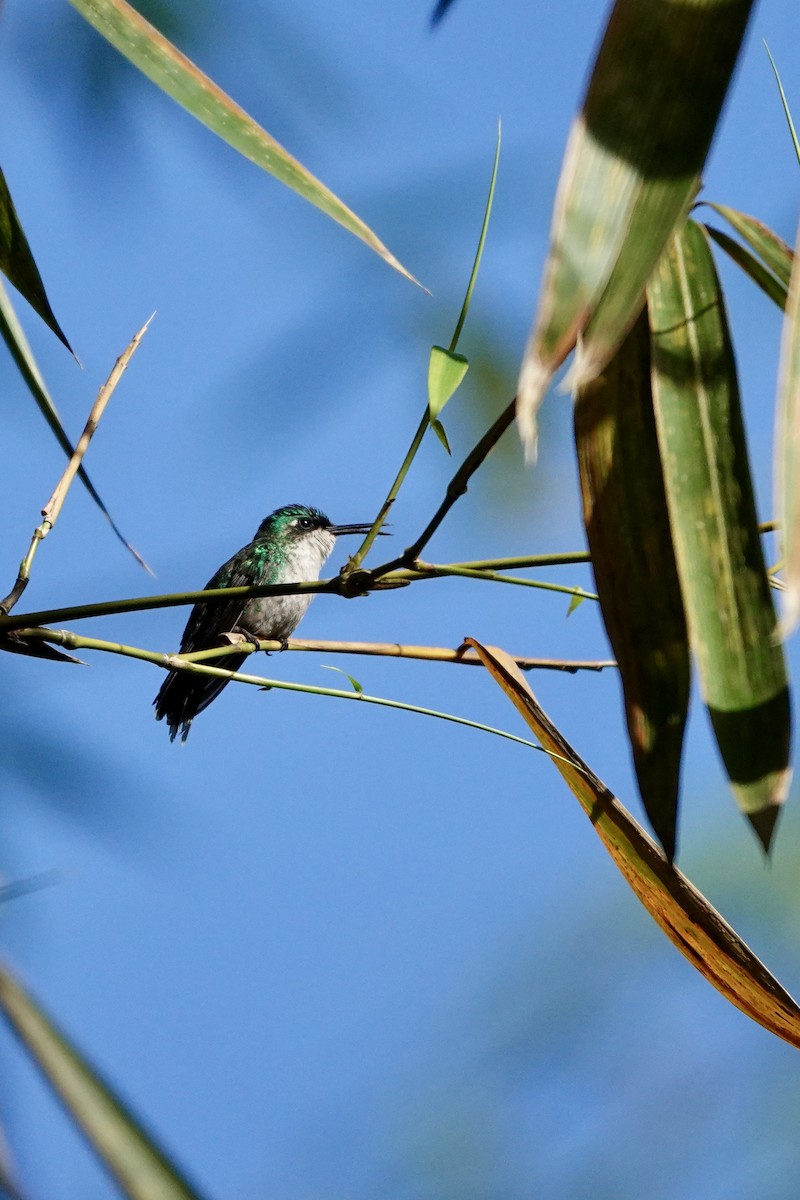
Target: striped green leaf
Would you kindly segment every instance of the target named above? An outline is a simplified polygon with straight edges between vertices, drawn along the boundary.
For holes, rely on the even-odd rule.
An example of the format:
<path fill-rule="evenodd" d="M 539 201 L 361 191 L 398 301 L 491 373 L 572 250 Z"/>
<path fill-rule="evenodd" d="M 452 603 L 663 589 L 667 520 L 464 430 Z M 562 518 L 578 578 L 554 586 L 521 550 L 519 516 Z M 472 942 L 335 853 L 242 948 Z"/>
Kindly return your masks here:
<path fill-rule="evenodd" d="M 645 285 L 676 223 L 681 220 L 695 194 L 752 7 L 752 0 L 658 0 L 616 0 L 592 73 L 583 106 L 570 134 L 558 188 L 549 251 L 536 319 L 520 374 L 518 415 L 521 434 L 529 452 L 535 447 L 536 413 L 553 373 L 581 337 L 580 351 L 575 370 L 578 383 L 593 378 L 613 354 L 640 311 Z"/>
<path fill-rule="evenodd" d="M 690 660 L 687 630 L 673 549 L 651 397 L 649 328 L 645 309 L 613 358 L 595 380 L 578 389 L 575 408 L 575 432 L 585 526 L 604 623 L 619 667 L 629 737 L 643 806 L 670 862 L 674 858 L 681 754 L 689 700 Z"/>
<path fill-rule="evenodd" d="M 652 342 L 652 381 L 654 406 L 675 550 L 691 642 L 715 735 L 736 799 L 767 850 L 789 782 L 790 705 L 783 652 L 775 637 L 775 619 L 760 542 L 734 360 L 723 301 L 708 240 L 701 226 L 689 221 L 683 230 L 673 235 L 648 288 Z"/>
<path fill-rule="evenodd" d="M 292 156 L 192 62 L 124 0 L 69 0 L 73 7 L 104 37 L 154 83 L 237 151 L 294 190 L 362 240 L 390 265 L 411 280 L 416 281 L 366 224 Z"/>
<path fill-rule="evenodd" d="M 784 287 L 788 288 L 792 267 L 792 250 L 779 236 L 761 221 L 728 206 L 709 203 L 707 205 L 725 219 L 753 252 L 780 281 Z"/>
<path fill-rule="evenodd" d="M 125 1194 L 133 1200 L 200 1200 L 200 1193 L 192 1187 L 122 1103 L 120 1099 L 47 1015 L 39 1005 L 6 968 L 0 967 L 0 1009 L 13 1030 Z"/>
<path fill-rule="evenodd" d="M 743 245 L 714 227 L 704 223 L 703 227 L 712 239 L 749 277 L 778 307 L 785 310 L 787 298 L 787 286 L 779 279 L 752 253 Z"/>
<path fill-rule="evenodd" d="M 800 230 L 798 230 L 797 252 L 790 283 L 782 337 L 778 393 L 778 414 L 775 451 L 775 476 L 776 484 L 775 507 L 781 530 L 783 552 L 785 587 L 782 597 L 783 603 L 782 632 L 787 635 L 795 630 L 800 620 Z"/>

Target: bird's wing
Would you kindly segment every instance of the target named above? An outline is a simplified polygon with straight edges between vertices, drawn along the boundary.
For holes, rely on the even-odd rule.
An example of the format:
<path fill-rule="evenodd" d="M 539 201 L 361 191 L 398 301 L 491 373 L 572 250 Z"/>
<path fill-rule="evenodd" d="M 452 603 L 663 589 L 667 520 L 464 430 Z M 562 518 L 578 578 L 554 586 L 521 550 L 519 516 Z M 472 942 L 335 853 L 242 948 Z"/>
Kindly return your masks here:
<path fill-rule="evenodd" d="M 222 635 L 233 631 L 240 623 L 248 600 L 240 597 L 235 597 L 228 600 L 211 603 L 197 602 L 193 608 L 181 641 L 181 653 L 186 653 L 223 644 Z M 270 582 L 269 573 L 255 579 L 252 569 L 248 569 L 247 563 L 240 551 L 214 575 L 204 590 L 216 588 L 244 586 Z"/>

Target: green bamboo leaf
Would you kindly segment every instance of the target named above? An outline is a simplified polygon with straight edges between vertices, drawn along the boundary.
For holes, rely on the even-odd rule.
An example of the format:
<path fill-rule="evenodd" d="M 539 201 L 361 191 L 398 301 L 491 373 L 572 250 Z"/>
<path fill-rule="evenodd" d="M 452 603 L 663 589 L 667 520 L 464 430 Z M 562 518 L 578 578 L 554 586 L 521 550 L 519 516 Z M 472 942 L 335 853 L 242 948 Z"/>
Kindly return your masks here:
<path fill-rule="evenodd" d="M 502 135 L 502 122 L 498 121 L 496 144 L 488 193 L 477 247 L 470 276 L 462 306 L 451 341 L 449 349 L 451 353 L 455 352 L 469 309 L 481 262 L 492 211 L 499 163 Z"/>
<path fill-rule="evenodd" d="M 132 1200 L 200 1200 L 200 1194 L 186 1179 L 142 1127 L 113 1091 L 38 1004 L 6 968 L 0 966 L 0 1008 L 18 1038 L 124 1192 Z"/>
<path fill-rule="evenodd" d="M 428 403 L 429 418 L 432 424 L 462 382 L 469 368 L 469 362 L 464 356 L 434 345 L 430 353 L 428 375 Z"/>
<path fill-rule="evenodd" d="M 785 284 L 769 271 L 767 267 L 747 249 L 722 231 L 706 224 L 702 224 L 707 233 L 780 309 L 786 308 L 787 290 Z"/>
<path fill-rule="evenodd" d="M 41 643 L 24 638 L 13 631 L 7 634 L 0 632 L 0 650 L 21 655 L 81 665 L 86 665 L 82 660 L 74 656 L 66 654 L 52 646 L 43 649 Z"/>
<path fill-rule="evenodd" d="M 417 282 L 367 225 L 293 157 L 193 63 L 124 0 L 68 0 L 81 15 L 124 56 L 162 90 L 241 154 L 294 190 L 362 240 L 389 264 L 413 282 Z"/>
<path fill-rule="evenodd" d="M 800 620 L 800 232 L 799 228 L 794 266 L 790 283 L 782 336 L 778 392 L 778 414 L 775 450 L 775 475 L 776 485 L 775 506 L 781 530 L 786 590 L 782 594 L 782 632 L 785 637 L 795 630 Z"/>
<path fill-rule="evenodd" d="M 798 162 L 800 162 L 800 141 L 797 134 L 792 117 L 779 72 L 769 49 L 768 45 L 765 40 L 763 43 L 775 76 L 784 113 L 789 129 L 793 145 Z"/>
<path fill-rule="evenodd" d="M 350 683 L 354 691 L 359 695 L 363 695 L 364 691 L 363 685 L 353 676 L 342 669 L 332 665 L 322 664 L 323 669 L 328 669 L 342 674 Z"/>
<path fill-rule="evenodd" d="M 619 667 L 627 726 L 640 793 L 650 822 L 670 861 L 674 859 L 682 746 L 689 700 L 690 662 L 687 630 L 673 548 L 652 403 L 650 376 L 650 332 L 645 309 L 613 358 L 597 378 L 576 391 L 575 432 L 585 526 L 604 624 Z"/>
<path fill-rule="evenodd" d="M 64 429 L 54 403 L 49 393 L 6 289 L 0 280 L 0 335 L 6 344 L 24 381 L 39 409 L 66 455 L 71 458 L 74 449 Z M 116 536 L 150 575 L 154 574 L 144 559 L 124 536 L 92 483 L 82 465 L 78 471 L 79 478 L 94 501 L 108 521 Z"/>
<path fill-rule="evenodd" d="M 556 198 L 549 251 L 537 314 L 520 373 L 518 415 L 520 431 L 529 454 L 535 450 L 537 410 L 554 373 L 582 335 L 575 371 L 576 383 L 592 379 L 613 354 L 640 311 L 645 284 L 674 226 L 682 218 L 695 194 L 752 7 L 752 0 L 703 0 L 689 5 L 682 0 L 616 0 L 593 70 L 582 109 L 570 133 Z"/>
<path fill-rule="evenodd" d="M 793 1046 L 800 1048 L 800 1007 L 727 922 L 683 874 L 668 863 L 636 821 L 569 744 L 542 709 L 512 658 L 500 650 L 483 646 L 474 639 L 467 638 L 497 683 L 511 700 L 550 757 L 589 818 L 594 829 L 622 875 L 644 907 L 686 959 L 728 1001 L 761 1026 Z"/>
<path fill-rule="evenodd" d="M 432 429 L 440 442 L 448 454 L 450 456 L 452 452 L 446 432 L 442 423 L 440 420 L 437 419 L 430 422 Z"/>
<path fill-rule="evenodd" d="M 708 240 L 700 226 L 691 221 L 671 241 L 648 287 L 652 339 L 653 399 L 675 550 L 692 647 L 717 741 L 735 796 L 767 851 L 789 781 L 790 705 L 783 651 L 775 636 L 775 619 L 760 542 L 734 360 L 723 301 Z"/>
<path fill-rule="evenodd" d="M 72 349 L 57 320 L 46 295 L 45 288 L 17 214 L 3 173 L 0 168 L 0 269 L 71 353 Z"/>
<path fill-rule="evenodd" d="M 777 234 L 759 220 L 728 206 L 707 202 L 708 206 L 720 215 L 729 223 L 755 254 L 781 282 L 788 289 L 792 266 L 792 250 Z"/>

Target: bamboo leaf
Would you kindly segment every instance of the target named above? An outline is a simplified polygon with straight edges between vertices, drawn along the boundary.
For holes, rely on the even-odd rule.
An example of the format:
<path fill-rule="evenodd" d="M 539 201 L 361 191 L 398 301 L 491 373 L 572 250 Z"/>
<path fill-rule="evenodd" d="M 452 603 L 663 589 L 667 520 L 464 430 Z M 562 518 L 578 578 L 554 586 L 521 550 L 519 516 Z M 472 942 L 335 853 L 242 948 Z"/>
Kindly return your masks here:
<path fill-rule="evenodd" d="M 567 611 L 567 617 L 571 616 L 588 597 L 579 593 L 575 593 L 570 600 Z"/>
<path fill-rule="evenodd" d="M 793 145 L 798 162 L 800 162 L 800 141 L 797 134 L 792 117 L 779 72 L 773 58 L 766 41 L 763 42 L 764 46 L 774 73 L 784 113 L 788 126 Z"/>
<path fill-rule="evenodd" d="M 46 294 L 43 282 L 15 208 L 2 170 L 0 170 L 0 269 L 72 354 L 72 349 L 56 318 Z"/>
<path fill-rule="evenodd" d="M 462 382 L 469 368 L 468 360 L 462 355 L 434 345 L 430 353 L 428 375 L 428 409 L 430 422 L 433 423 Z"/>
<path fill-rule="evenodd" d="M 800 1047 L 800 1007 L 727 922 L 683 874 L 671 866 L 630 814 L 580 757 L 546 715 L 514 662 L 504 651 L 483 646 L 473 638 L 467 639 L 491 674 L 521 714 L 583 808 L 612 859 L 639 900 L 681 953 L 725 998 L 752 1020 L 795 1047 Z"/>
<path fill-rule="evenodd" d="M 769 271 L 767 267 L 747 249 L 722 231 L 704 223 L 703 227 L 707 233 L 773 302 L 782 309 L 786 308 L 787 289 L 785 284 Z"/>
<path fill-rule="evenodd" d="M 200 1200 L 200 1196 L 126 1108 L 118 1097 L 9 971 L 0 966 L 0 1008 L 14 1032 L 127 1196 L 135 1200 Z"/>
<path fill-rule="evenodd" d="M 355 693 L 359 695 L 364 695 L 364 690 L 363 685 L 353 676 L 342 669 L 332 665 L 322 664 L 323 668 L 338 672 L 344 676 L 350 683 Z"/>
<path fill-rule="evenodd" d="M 5 342 L 29 391 L 61 447 L 69 458 L 73 455 L 74 449 L 63 427 L 54 403 L 49 393 L 6 289 L 0 280 L 0 336 Z M 82 465 L 78 471 L 78 475 L 89 494 L 108 521 L 116 536 L 149 574 L 153 573 L 143 558 L 124 536 L 92 483 Z"/>
<path fill-rule="evenodd" d="M 695 194 L 752 7 L 752 0 L 706 0 L 688 5 L 680 0 L 616 0 L 591 76 L 583 106 L 569 136 L 556 199 L 549 252 L 534 327 L 522 365 L 519 386 L 518 422 L 529 455 L 535 447 L 537 410 L 554 372 L 582 336 L 575 371 L 577 384 L 593 378 L 613 354 L 640 311 L 645 284 L 674 226 L 682 218 Z"/>
<path fill-rule="evenodd" d="M 462 306 L 451 341 L 449 349 L 450 353 L 455 353 L 470 306 L 481 262 L 492 211 L 499 163 L 502 135 L 502 124 L 498 120 L 497 136 L 489 189 L 476 251 L 471 272 Z"/>
<path fill-rule="evenodd" d="M 728 222 L 755 254 L 781 282 L 788 289 L 792 266 L 792 250 L 777 234 L 759 220 L 728 206 L 707 202 L 707 206 L 714 210 Z"/>
<path fill-rule="evenodd" d="M 7 634 L 0 633 L 0 650 L 21 655 L 81 665 L 86 665 L 81 659 L 67 654 L 53 646 L 30 640 L 18 635 L 14 630 Z"/>
<path fill-rule="evenodd" d="M 449 456 L 452 453 L 448 438 L 444 427 L 441 421 L 437 419 L 430 422 L 432 429 Z"/>
<path fill-rule="evenodd" d="M 790 283 L 782 336 L 778 391 L 778 415 L 775 450 L 776 509 L 781 529 L 785 577 L 785 589 L 782 595 L 782 634 L 786 636 L 795 630 L 800 620 L 800 232 L 799 228 L 796 254 Z"/>
<path fill-rule="evenodd" d="M 650 380 L 650 334 L 646 309 L 602 374 L 576 392 L 575 433 L 586 533 L 605 627 L 619 667 L 627 726 L 641 796 L 650 822 L 670 861 L 674 858 L 682 745 L 689 700 L 690 666 L 688 637 L 673 549 L 653 411 Z"/>
<path fill-rule="evenodd" d="M 294 190 L 363 241 L 389 264 L 413 282 L 417 282 L 367 225 L 260 126 L 207 76 L 124 0 L 69 0 L 73 7 L 107 40 L 153 82 L 206 126 L 244 156 Z"/>
<path fill-rule="evenodd" d="M 653 398 L 674 545 L 692 647 L 717 741 L 735 796 L 767 851 L 789 783 L 790 702 L 782 647 L 775 640 L 775 619 L 760 542 L 733 354 L 723 302 L 708 240 L 700 226 L 690 221 L 682 232 L 675 234 L 648 287 L 652 342 Z"/>

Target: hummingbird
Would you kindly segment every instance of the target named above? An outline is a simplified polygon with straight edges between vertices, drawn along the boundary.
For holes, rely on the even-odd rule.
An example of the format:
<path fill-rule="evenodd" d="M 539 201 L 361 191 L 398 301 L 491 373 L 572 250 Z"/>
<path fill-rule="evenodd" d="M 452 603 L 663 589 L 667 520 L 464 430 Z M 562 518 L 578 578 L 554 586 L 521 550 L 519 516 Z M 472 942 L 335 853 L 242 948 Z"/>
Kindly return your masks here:
<path fill-rule="evenodd" d="M 261 522 L 252 541 L 231 557 L 211 578 L 204 589 L 316 581 L 339 535 L 367 534 L 371 524 L 334 525 L 319 509 L 293 503 L 277 509 Z M 180 647 L 181 654 L 232 644 L 228 634 L 238 634 L 251 641 L 265 639 L 285 642 L 301 621 L 313 597 L 311 593 L 233 599 L 213 604 L 195 603 L 185 628 Z M 154 700 L 157 721 L 166 718 L 172 742 L 180 732 L 182 742 L 186 741 L 193 719 L 215 699 L 229 681 L 224 678 L 171 670 Z M 235 654 L 205 661 L 236 671 L 247 656 Z"/>

